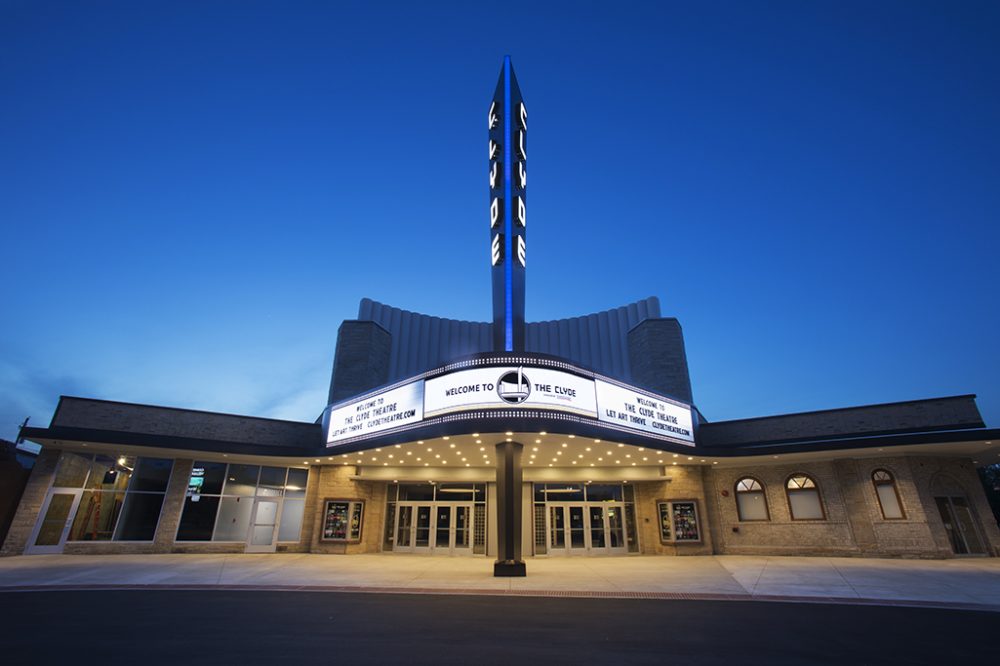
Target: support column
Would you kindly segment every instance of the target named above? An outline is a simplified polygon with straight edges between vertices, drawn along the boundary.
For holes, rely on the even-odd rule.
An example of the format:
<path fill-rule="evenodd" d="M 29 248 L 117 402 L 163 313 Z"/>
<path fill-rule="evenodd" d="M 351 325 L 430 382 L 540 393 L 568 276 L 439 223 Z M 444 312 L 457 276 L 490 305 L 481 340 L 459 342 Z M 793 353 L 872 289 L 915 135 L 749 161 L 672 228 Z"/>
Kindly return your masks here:
<path fill-rule="evenodd" d="M 497 537 L 497 560 L 494 565 L 494 577 L 526 577 L 526 568 L 522 558 L 522 478 L 521 457 L 524 445 L 516 442 L 504 442 L 496 445 L 496 472 L 498 532 Z"/>

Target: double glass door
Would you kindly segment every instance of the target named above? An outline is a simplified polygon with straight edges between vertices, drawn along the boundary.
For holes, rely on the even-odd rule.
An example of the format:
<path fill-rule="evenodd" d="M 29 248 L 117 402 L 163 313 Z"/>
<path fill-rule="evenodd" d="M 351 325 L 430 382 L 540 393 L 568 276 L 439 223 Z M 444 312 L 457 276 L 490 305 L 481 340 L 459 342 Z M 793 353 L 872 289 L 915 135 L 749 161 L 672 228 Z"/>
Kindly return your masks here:
<path fill-rule="evenodd" d="M 547 503 L 548 553 L 554 555 L 579 555 L 626 554 L 627 548 L 624 514 L 624 504 L 619 502 L 584 502 L 580 503 Z"/>
<path fill-rule="evenodd" d="M 934 497 L 936 502 L 941 518 L 950 540 L 953 552 L 958 555 L 982 555 L 986 552 L 972 513 L 967 500 L 963 495 L 953 497 Z"/>
<path fill-rule="evenodd" d="M 400 552 L 431 553 L 453 555 L 472 554 L 472 529 L 473 507 L 472 503 L 440 502 L 399 502 L 395 518 L 395 539 L 393 551 Z"/>

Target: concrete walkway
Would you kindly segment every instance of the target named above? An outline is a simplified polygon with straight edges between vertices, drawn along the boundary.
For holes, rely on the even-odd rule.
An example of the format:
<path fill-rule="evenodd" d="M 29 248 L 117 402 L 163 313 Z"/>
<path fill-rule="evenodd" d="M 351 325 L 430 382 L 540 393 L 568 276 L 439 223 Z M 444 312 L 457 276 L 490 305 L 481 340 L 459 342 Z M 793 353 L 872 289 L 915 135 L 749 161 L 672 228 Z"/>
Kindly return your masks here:
<path fill-rule="evenodd" d="M 527 559 L 527 578 L 493 578 L 492 561 L 486 558 L 458 558 L 406 555 L 358 555 L 344 556 L 307 554 L 219 555 L 167 554 L 87 556 L 59 555 L 25 556 L 0 559 L 0 591 L 101 588 L 329 590 L 333 591 L 637 598 L 759 600 L 948 607 L 1000 611 L 1000 558 L 985 558 L 936 561 L 807 557 L 708 556 Z"/>

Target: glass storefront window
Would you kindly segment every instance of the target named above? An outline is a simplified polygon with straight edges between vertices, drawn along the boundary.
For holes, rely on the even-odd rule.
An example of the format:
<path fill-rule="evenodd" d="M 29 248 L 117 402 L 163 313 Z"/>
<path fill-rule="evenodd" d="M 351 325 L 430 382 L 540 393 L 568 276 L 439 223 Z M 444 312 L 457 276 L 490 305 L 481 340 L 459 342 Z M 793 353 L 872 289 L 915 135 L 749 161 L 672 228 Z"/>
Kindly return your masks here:
<path fill-rule="evenodd" d="M 305 502 L 301 500 L 286 499 L 283 504 L 277 541 L 299 541 L 304 512 L 304 506 Z"/>
<path fill-rule="evenodd" d="M 114 529 L 125 498 L 125 493 L 121 492 L 88 491 L 83 493 L 68 539 L 72 541 L 104 541 L 111 540 L 114 533 Z"/>
<path fill-rule="evenodd" d="M 586 486 L 587 501 L 622 501 L 623 496 L 622 491 L 622 486 L 618 484 L 611 485 L 607 484 L 590 484 Z"/>
<path fill-rule="evenodd" d="M 82 493 L 67 539 L 71 541 L 122 541 L 129 540 L 150 541 L 154 538 L 165 493 L 174 462 L 170 459 L 123 456 L 89 455 L 63 453 L 59 464 L 64 474 L 56 480 L 61 483 L 74 482 L 87 489 Z"/>
<path fill-rule="evenodd" d="M 254 465 L 230 464 L 223 493 L 226 495 L 239 496 L 252 496 L 255 494 L 260 467 Z"/>
<path fill-rule="evenodd" d="M 256 492 L 257 496 L 265 496 L 274 497 L 281 496 L 284 488 L 287 472 L 287 468 L 268 467 L 261 467 L 260 477 Z"/>
<path fill-rule="evenodd" d="M 245 541 L 247 537 L 251 515 L 254 503 L 252 499 L 245 497 L 223 497 L 220 506 L 213 541 Z"/>
<path fill-rule="evenodd" d="M 434 485 L 427 483 L 425 484 L 399 484 L 399 501 L 415 501 L 425 500 L 432 501 L 434 498 Z"/>
<path fill-rule="evenodd" d="M 128 493 L 125 502 L 115 535 L 115 540 L 152 541 L 154 537 L 164 497 L 163 493 Z"/>
<path fill-rule="evenodd" d="M 68 452 L 63 452 L 60 457 L 54 478 L 53 487 L 80 488 L 84 486 L 91 464 L 92 456 Z"/>
<path fill-rule="evenodd" d="M 91 465 L 88 479 L 85 487 L 89 489 L 112 490 L 124 491 L 128 486 L 135 464 L 135 458 L 106 456 L 102 455 L 97 455 Z"/>
<path fill-rule="evenodd" d="M 172 468 L 173 461 L 169 459 L 149 458 L 139 458 L 132 476 L 130 491 L 151 492 L 165 492 Z"/>
<path fill-rule="evenodd" d="M 253 511 L 254 497 L 273 497 L 280 503 L 280 516 L 277 534 L 277 541 L 299 541 L 303 519 L 308 469 L 269 467 L 196 461 L 193 465 L 186 498 L 176 537 L 176 541 L 245 541 L 248 537 L 249 526 Z"/>
<path fill-rule="evenodd" d="M 176 537 L 177 541 L 211 541 L 216 517 L 221 497 L 200 496 L 196 500 L 193 496 L 186 498 L 181 523 Z"/>
<path fill-rule="evenodd" d="M 288 471 L 288 476 L 285 489 L 285 498 L 305 498 L 306 489 L 308 474 L 308 469 L 290 468 Z"/>

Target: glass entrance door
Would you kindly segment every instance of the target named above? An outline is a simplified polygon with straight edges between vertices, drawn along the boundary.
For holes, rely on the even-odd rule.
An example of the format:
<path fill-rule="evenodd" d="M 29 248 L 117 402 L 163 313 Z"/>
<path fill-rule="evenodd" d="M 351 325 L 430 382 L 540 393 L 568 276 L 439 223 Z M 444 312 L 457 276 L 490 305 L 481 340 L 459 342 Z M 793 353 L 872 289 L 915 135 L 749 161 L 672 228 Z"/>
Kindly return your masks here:
<path fill-rule="evenodd" d="M 256 499 L 247 542 L 246 552 L 275 552 L 275 536 L 278 514 L 278 501 L 271 499 Z"/>
<path fill-rule="evenodd" d="M 935 497 L 941 518 L 950 540 L 953 552 L 958 555 L 985 555 L 985 549 L 976 526 L 975 521 L 967 500 L 963 495 L 954 497 Z"/>
<path fill-rule="evenodd" d="M 395 531 L 396 537 L 393 550 L 397 552 L 408 552 L 457 555 L 472 554 L 472 528 L 473 508 L 472 504 L 461 504 L 452 502 L 408 503 L 400 502 L 397 510 Z"/>
<path fill-rule="evenodd" d="M 38 522 L 32 535 L 26 553 L 31 554 L 49 554 L 62 552 L 82 496 L 82 489 L 52 488 L 49 493 L 40 512 L 42 518 Z"/>
<path fill-rule="evenodd" d="M 548 503 L 548 553 L 555 555 L 591 555 L 626 554 L 627 548 L 624 521 L 624 505 L 616 502 L 587 503 Z"/>

